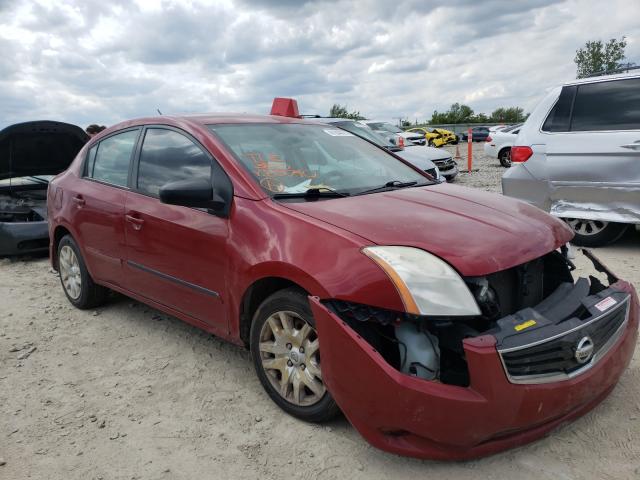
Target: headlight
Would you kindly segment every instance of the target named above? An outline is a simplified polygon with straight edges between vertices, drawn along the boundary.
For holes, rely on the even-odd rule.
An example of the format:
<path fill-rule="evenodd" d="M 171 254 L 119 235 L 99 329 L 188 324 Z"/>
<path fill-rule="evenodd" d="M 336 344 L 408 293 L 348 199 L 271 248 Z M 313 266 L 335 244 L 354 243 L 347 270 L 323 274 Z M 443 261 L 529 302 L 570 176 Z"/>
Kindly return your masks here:
<path fill-rule="evenodd" d="M 458 316 L 481 315 L 480 309 L 464 281 L 452 267 L 439 258 L 423 250 L 417 248 L 400 246 L 375 246 L 363 248 L 362 252 L 377 263 L 387 274 L 396 287 L 403 301 L 407 313 L 419 315 L 444 316 Z"/>

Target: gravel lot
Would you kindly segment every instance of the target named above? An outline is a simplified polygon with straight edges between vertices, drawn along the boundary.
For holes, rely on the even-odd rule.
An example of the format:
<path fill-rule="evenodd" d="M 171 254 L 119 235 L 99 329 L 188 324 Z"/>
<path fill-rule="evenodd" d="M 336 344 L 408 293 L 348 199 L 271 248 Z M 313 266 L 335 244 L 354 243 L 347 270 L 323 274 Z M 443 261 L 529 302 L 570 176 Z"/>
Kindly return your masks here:
<path fill-rule="evenodd" d="M 640 353 L 609 398 L 593 412 L 531 445 L 476 461 L 457 463 L 420 461 L 387 454 L 370 447 L 342 417 L 325 427 L 302 423 L 282 413 L 266 396 L 253 372 L 248 353 L 137 302 L 115 295 L 107 305 L 96 311 L 80 311 L 70 307 L 46 258 L 0 259 L 0 479 L 190 479 L 199 478 L 408 479 L 421 478 L 640 479 Z M 640 233 L 631 231 L 616 245 L 598 250 L 598 255 L 623 277 L 639 285 Z M 460 173 L 457 183 L 499 192 L 500 167 L 498 161 L 477 156 L 472 174 Z"/>

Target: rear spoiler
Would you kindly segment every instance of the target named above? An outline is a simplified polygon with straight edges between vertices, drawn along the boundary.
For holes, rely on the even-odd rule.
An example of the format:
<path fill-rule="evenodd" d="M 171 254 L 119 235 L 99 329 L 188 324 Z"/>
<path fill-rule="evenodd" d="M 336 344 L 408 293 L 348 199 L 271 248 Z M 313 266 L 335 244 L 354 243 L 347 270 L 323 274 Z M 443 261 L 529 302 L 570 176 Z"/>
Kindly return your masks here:
<path fill-rule="evenodd" d="M 282 116 L 287 117 L 298 118 L 302 118 L 299 113 L 297 102 L 295 99 L 287 98 L 275 97 L 273 101 L 271 110 L 270 115 Z"/>

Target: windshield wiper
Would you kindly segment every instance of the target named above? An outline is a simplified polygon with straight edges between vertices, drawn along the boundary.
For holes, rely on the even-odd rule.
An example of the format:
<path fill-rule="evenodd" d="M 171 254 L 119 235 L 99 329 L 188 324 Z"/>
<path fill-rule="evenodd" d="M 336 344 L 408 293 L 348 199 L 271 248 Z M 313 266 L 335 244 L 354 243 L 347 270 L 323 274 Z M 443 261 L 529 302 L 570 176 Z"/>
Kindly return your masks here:
<path fill-rule="evenodd" d="M 274 194 L 272 198 L 276 199 L 285 198 L 308 198 L 331 197 L 346 197 L 350 195 L 349 193 L 340 192 L 332 189 L 328 187 L 318 187 L 316 188 L 310 188 L 303 192 L 289 193 L 284 192 Z"/>
<path fill-rule="evenodd" d="M 417 181 L 402 182 L 398 180 L 393 180 L 388 182 L 381 186 L 370 189 L 365 190 L 357 193 L 357 195 L 367 194 L 368 193 L 372 193 L 394 189 L 409 187 L 414 186 L 422 186 L 423 184 L 418 185 Z"/>

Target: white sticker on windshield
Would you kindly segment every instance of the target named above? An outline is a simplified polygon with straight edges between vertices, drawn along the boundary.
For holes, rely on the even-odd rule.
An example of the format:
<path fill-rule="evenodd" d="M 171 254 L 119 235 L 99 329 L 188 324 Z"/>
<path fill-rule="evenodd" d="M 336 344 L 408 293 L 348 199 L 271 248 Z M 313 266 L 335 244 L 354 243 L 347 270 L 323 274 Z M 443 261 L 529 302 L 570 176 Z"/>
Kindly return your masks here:
<path fill-rule="evenodd" d="M 324 129 L 324 132 L 332 136 L 354 136 L 353 134 L 344 130 L 338 129 Z"/>

